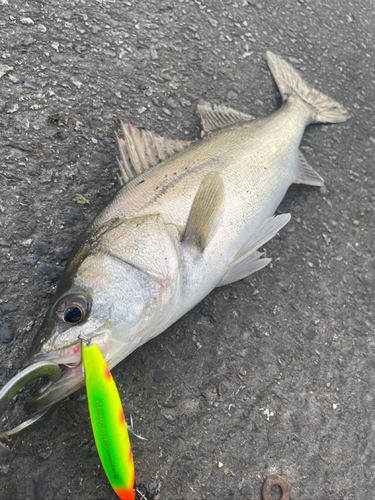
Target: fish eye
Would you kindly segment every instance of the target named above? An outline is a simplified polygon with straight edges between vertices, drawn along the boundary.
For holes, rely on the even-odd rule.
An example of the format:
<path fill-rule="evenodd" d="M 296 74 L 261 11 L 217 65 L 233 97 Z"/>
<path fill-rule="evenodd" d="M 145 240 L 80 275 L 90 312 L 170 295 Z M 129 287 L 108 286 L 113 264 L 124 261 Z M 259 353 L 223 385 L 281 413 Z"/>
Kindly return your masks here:
<path fill-rule="evenodd" d="M 86 318 L 89 311 L 89 305 L 88 301 L 84 296 L 80 295 L 71 295 L 63 298 L 58 305 L 56 309 L 56 314 L 58 320 L 64 323 L 71 324 L 77 324 L 81 322 Z"/>
<path fill-rule="evenodd" d="M 80 321 L 82 317 L 82 310 L 77 306 L 69 306 L 64 312 L 64 321 L 68 323 L 76 323 Z"/>

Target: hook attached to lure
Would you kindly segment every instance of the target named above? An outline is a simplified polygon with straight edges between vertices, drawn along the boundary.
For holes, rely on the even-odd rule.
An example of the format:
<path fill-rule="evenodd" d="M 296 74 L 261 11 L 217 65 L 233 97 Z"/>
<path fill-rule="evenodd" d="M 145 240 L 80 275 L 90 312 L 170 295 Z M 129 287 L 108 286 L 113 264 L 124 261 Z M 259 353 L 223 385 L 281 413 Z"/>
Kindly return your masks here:
<path fill-rule="evenodd" d="M 86 385 L 91 422 L 95 440 L 99 455 L 108 479 L 117 495 L 123 500 L 134 500 L 136 493 L 134 486 L 135 480 L 133 457 L 127 428 L 120 398 L 118 391 L 109 369 L 97 345 L 90 343 L 89 339 L 80 337 L 82 361 Z"/>

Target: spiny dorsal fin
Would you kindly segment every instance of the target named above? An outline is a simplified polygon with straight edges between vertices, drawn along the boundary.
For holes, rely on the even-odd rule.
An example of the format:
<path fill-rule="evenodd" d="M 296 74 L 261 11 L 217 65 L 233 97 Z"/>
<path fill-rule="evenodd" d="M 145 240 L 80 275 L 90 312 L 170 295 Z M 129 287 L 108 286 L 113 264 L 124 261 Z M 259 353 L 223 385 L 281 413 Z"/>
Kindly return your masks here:
<path fill-rule="evenodd" d="M 118 159 L 118 163 L 120 171 L 120 182 L 123 184 L 127 183 L 148 169 L 156 165 L 167 158 L 189 146 L 192 142 L 188 141 L 171 140 L 164 137 L 158 136 L 152 131 L 148 131 L 136 128 L 129 124 L 120 123 L 123 137 L 116 136 L 120 154 L 120 159 Z"/>
<path fill-rule="evenodd" d="M 223 105 L 212 105 L 207 102 L 203 103 L 198 105 L 198 113 L 201 119 L 202 125 L 202 135 L 221 129 L 239 122 L 254 120 L 254 117 Z"/>
<path fill-rule="evenodd" d="M 195 196 L 188 219 L 185 231 L 182 237 L 182 241 L 193 244 L 199 247 L 202 252 L 205 249 L 211 240 L 216 228 L 218 220 L 222 212 L 224 196 L 224 185 L 222 180 L 217 172 L 210 172 L 203 180 Z"/>
<path fill-rule="evenodd" d="M 298 184 L 302 184 L 314 186 L 324 186 L 324 181 L 322 177 L 309 165 L 303 153 L 299 149 L 298 154 L 298 168 L 297 177 L 294 183 Z"/>

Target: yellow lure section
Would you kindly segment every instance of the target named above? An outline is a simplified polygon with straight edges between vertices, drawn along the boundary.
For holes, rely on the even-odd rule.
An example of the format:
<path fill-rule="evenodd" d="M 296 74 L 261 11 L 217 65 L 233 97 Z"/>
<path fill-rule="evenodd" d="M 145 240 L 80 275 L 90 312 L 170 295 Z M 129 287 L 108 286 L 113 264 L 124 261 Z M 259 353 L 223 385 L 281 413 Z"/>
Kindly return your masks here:
<path fill-rule="evenodd" d="M 86 346 L 82 341 L 82 359 L 85 372 L 87 395 L 92 427 L 96 444 L 102 464 L 108 479 L 117 495 L 123 500 L 135 500 L 134 482 L 135 476 L 132 452 L 126 424 L 121 402 L 118 391 L 109 369 L 99 349 L 96 344 Z"/>

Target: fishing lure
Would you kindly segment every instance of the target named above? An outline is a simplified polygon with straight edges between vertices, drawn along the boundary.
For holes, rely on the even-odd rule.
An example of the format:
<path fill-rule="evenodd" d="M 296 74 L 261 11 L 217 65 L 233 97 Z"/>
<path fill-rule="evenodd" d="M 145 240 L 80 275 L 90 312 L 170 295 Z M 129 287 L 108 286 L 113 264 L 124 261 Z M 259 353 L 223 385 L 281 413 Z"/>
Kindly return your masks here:
<path fill-rule="evenodd" d="M 135 480 L 133 457 L 127 428 L 121 402 L 118 391 L 109 369 L 97 345 L 88 343 L 81 339 L 82 359 L 85 377 L 90 417 L 95 440 L 99 455 L 108 479 L 117 495 L 123 500 L 135 500 L 134 478 Z"/>

